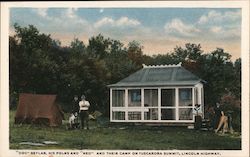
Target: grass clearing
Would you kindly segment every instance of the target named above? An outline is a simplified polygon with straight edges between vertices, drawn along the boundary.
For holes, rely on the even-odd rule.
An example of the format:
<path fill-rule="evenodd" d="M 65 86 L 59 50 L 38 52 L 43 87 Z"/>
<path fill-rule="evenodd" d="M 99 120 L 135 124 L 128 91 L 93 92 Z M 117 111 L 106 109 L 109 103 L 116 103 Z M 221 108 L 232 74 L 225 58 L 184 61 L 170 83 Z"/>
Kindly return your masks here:
<path fill-rule="evenodd" d="M 163 127 L 141 126 L 126 126 L 122 128 L 118 126 L 106 127 L 97 127 L 98 125 L 96 121 L 91 121 L 89 126 L 94 129 L 86 130 L 66 130 L 65 123 L 60 127 L 55 128 L 38 126 L 36 125 L 26 125 L 28 124 L 18 125 L 14 124 L 14 117 L 15 111 L 10 111 L 10 149 L 73 149 L 77 150 L 81 149 L 102 150 L 143 150 L 171 150 L 175 149 L 182 150 L 237 150 L 241 149 L 241 141 L 240 134 L 236 134 L 230 135 L 228 134 L 221 136 L 212 132 L 204 131 L 189 130 L 185 127 Z M 36 142 L 40 143 L 44 141 L 55 141 L 59 143 L 58 145 L 35 146 L 23 145 L 18 144 L 21 142 Z M 68 118 L 67 114 L 66 118 Z"/>

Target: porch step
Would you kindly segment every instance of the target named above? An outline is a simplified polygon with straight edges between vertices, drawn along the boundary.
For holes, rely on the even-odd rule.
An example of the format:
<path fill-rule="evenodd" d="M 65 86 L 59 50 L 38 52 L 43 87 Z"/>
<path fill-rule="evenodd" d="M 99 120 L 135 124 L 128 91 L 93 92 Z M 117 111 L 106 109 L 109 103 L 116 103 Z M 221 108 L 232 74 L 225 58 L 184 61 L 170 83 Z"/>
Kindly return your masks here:
<path fill-rule="evenodd" d="M 168 123 L 164 122 L 166 123 L 162 122 L 154 122 L 150 123 L 152 122 L 148 122 L 146 123 L 135 123 L 135 125 L 139 125 L 154 126 L 186 126 L 186 127 L 191 125 L 191 126 L 195 125 L 192 123 L 186 123 L 172 122 L 166 122 Z"/>
<path fill-rule="evenodd" d="M 195 117 L 194 129 L 199 130 L 209 130 L 209 122 L 211 122 L 207 119 L 202 119 L 202 117 L 198 116 Z"/>
<path fill-rule="evenodd" d="M 208 130 L 209 126 L 209 122 L 211 122 L 207 119 L 202 119 L 202 128 L 207 128 Z"/>

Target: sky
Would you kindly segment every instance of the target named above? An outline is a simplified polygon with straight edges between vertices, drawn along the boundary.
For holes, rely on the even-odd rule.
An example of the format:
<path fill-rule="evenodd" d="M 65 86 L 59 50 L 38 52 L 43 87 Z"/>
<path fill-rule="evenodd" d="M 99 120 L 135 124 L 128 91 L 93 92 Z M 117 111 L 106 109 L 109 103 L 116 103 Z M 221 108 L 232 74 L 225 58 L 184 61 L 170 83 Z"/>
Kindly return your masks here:
<path fill-rule="evenodd" d="M 200 44 L 205 53 L 209 53 L 217 48 L 223 48 L 224 50 L 232 55 L 232 60 L 239 58 L 241 54 L 241 9 L 233 8 L 10 8 L 10 35 L 14 34 L 13 24 L 17 23 L 22 26 L 27 26 L 31 24 L 35 26 L 43 33 L 50 34 L 53 39 L 60 40 L 63 46 L 69 46 L 71 41 L 75 38 L 82 40 L 86 44 L 88 44 L 88 39 L 93 36 L 101 34 L 112 39 L 119 40 L 126 45 L 131 41 L 135 40 L 143 45 L 143 52 L 148 55 L 165 54 L 171 52 L 177 46 L 183 46 L 187 43 L 191 43 Z"/>

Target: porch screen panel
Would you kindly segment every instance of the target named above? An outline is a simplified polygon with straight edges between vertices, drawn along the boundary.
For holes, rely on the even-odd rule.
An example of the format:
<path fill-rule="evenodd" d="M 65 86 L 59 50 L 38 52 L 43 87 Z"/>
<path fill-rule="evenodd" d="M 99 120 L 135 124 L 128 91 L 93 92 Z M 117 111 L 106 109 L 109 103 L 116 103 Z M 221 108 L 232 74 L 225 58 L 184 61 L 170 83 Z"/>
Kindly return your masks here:
<path fill-rule="evenodd" d="M 144 107 L 157 107 L 158 105 L 158 90 L 156 89 L 145 89 L 144 92 Z"/>
<path fill-rule="evenodd" d="M 128 106 L 131 107 L 140 107 L 141 105 L 141 89 L 131 89 L 129 90 L 128 91 Z"/>
<path fill-rule="evenodd" d="M 115 120 L 125 120 L 125 112 L 121 111 L 113 111 L 112 114 L 112 119 Z"/>
<path fill-rule="evenodd" d="M 179 106 L 188 106 L 192 107 L 192 88 L 180 88 L 179 91 Z"/>
<path fill-rule="evenodd" d="M 135 112 L 128 112 L 128 120 L 141 120 L 141 112 L 133 111 Z"/>
<path fill-rule="evenodd" d="M 193 97 L 192 88 L 179 88 L 179 120 L 193 120 Z M 194 103 L 197 103 L 197 89 L 194 88 Z"/>
<path fill-rule="evenodd" d="M 158 108 L 149 108 L 147 112 L 146 110 L 144 113 L 144 120 L 158 120 Z"/>
<path fill-rule="evenodd" d="M 193 118 L 193 109 L 191 108 L 180 108 L 179 111 L 179 120 L 192 120 Z"/>
<path fill-rule="evenodd" d="M 162 89 L 161 92 L 161 106 L 170 107 L 174 107 L 175 105 L 175 89 Z"/>
<path fill-rule="evenodd" d="M 124 107 L 125 105 L 125 90 L 113 90 L 112 93 L 112 106 L 115 107 Z"/>
<path fill-rule="evenodd" d="M 175 117 L 176 113 L 176 109 L 171 109 L 163 108 L 165 109 L 161 109 L 161 120 L 176 120 L 176 115 Z"/>

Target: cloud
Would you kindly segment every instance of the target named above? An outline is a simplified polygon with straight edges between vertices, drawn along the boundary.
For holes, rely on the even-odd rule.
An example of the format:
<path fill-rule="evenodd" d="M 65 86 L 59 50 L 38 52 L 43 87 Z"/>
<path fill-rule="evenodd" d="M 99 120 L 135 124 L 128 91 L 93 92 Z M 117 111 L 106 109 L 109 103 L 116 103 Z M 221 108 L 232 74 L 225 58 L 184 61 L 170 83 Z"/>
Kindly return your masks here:
<path fill-rule="evenodd" d="M 49 9 L 45 8 L 39 8 L 35 10 L 39 16 L 44 17 L 48 16 L 47 15 L 47 10 Z"/>
<path fill-rule="evenodd" d="M 64 31 L 77 32 L 81 32 L 83 28 L 84 29 L 89 30 L 91 29 L 90 23 L 89 25 L 88 21 L 81 17 L 77 14 L 78 8 L 72 8 L 62 9 L 57 13 L 59 14 L 53 14 L 49 15 L 48 13 L 48 9 L 46 8 L 47 9 L 41 8 L 43 9 L 38 8 L 40 9 L 33 9 L 36 13 L 41 19 L 40 22 L 40 26 L 47 28 L 48 32 L 52 31 L 51 32 L 55 31 L 55 29 L 58 31 Z M 45 23 L 49 24 L 50 28 L 47 27 Z"/>
<path fill-rule="evenodd" d="M 225 39 L 230 40 L 239 39 L 241 35 L 241 10 L 231 11 L 221 12 L 213 10 L 212 10 L 207 13 L 202 15 L 198 20 L 196 25 L 202 30 L 202 32 L 206 33 L 210 32 L 211 33 L 210 38 Z"/>
<path fill-rule="evenodd" d="M 123 26 L 132 27 L 137 26 L 141 24 L 138 20 L 134 19 L 131 19 L 127 17 L 122 17 L 116 20 L 113 19 L 108 17 L 105 17 L 103 18 L 95 23 L 94 22 L 94 27 L 96 28 L 105 27 L 103 26 L 118 27 L 125 27 Z"/>
<path fill-rule="evenodd" d="M 208 12 L 203 14 L 192 23 L 193 24 L 183 22 L 182 20 L 177 18 L 173 19 L 169 22 L 166 23 L 164 27 L 166 33 L 172 37 L 173 38 L 188 38 L 190 39 L 195 37 L 196 39 L 200 40 L 205 37 L 200 34 L 208 35 L 204 38 L 211 41 L 215 39 L 220 40 L 225 40 L 236 41 L 240 39 L 241 35 L 241 10 L 227 11 L 224 12 L 215 10 L 211 10 Z"/>
<path fill-rule="evenodd" d="M 65 13 L 68 18 L 77 18 L 76 11 L 79 9 L 75 8 L 68 8 Z"/>
<path fill-rule="evenodd" d="M 211 37 L 215 38 L 216 37 L 217 39 L 232 40 L 236 40 L 234 39 L 238 40 L 240 39 L 241 33 L 240 28 L 224 28 L 220 26 L 212 26 L 209 31 L 211 32 Z"/>
<path fill-rule="evenodd" d="M 110 25 L 114 25 L 115 21 L 111 18 L 105 17 L 95 23 L 94 26 L 94 27 L 98 28 L 102 26 L 110 24 Z"/>
<path fill-rule="evenodd" d="M 218 26 L 214 26 L 210 28 L 210 31 L 214 33 L 218 33 L 223 31 L 222 28 L 223 27 Z"/>
<path fill-rule="evenodd" d="M 119 26 L 136 26 L 140 25 L 140 22 L 138 20 L 134 19 L 130 19 L 127 17 L 121 17 L 120 19 L 116 21 L 116 25 Z"/>
<path fill-rule="evenodd" d="M 204 15 L 202 16 L 201 16 L 198 22 L 199 24 L 203 24 L 207 22 L 208 21 L 208 17 Z"/>
<path fill-rule="evenodd" d="M 215 23 L 220 23 L 229 22 L 233 22 L 240 19 L 241 17 L 241 12 L 240 10 L 236 11 L 228 11 L 223 13 L 213 10 L 210 11 L 206 14 L 202 15 L 199 19 L 197 23 L 201 25 L 203 24 L 212 23 L 210 22 Z"/>
<path fill-rule="evenodd" d="M 164 28 L 167 34 L 171 34 L 184 37 L 190 37 L 194 36 L 201 31 L 193 25 L 185 23 L 181 20 L 177 18 L 176 18 L 171 21 L 165 24 Z"/>
<path fill-rule="evenodd" d="M 208 22 L 210 20 L 215 20 L 216 19 L 217 20 L 222 18 L 222 14 L 221 13 L 214 10 L 209 11 L 206 15 L 202 15 L 198 21 L 198 24 L 204 24 Z"/>

